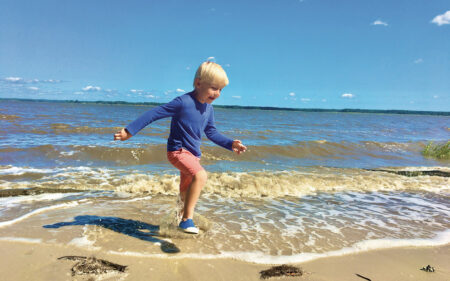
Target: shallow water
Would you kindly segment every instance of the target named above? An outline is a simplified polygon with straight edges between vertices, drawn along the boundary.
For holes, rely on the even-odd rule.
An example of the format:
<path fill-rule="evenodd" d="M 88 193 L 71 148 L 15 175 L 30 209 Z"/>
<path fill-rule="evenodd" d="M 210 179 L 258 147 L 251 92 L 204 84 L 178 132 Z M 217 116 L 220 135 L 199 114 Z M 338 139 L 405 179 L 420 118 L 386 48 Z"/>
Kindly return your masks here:
<path fill-rule="evenodd" d="M 440 245 L 450 242 L 450 177 L 422 175 L 410 177 L 378 170 L 435 170 L 450 173 L 449 160 L 437 160 L 423 157 L 420 152 L 429 141 L 444 142 L 449 140 L 449 116 L 329 113 L 222 109 L 216 109 L 217 128 L 226 135 L 242 140 L 249 148 L 245 154 L 237 156 L 204 140 L 202 163 L 210 174 L 198 205 L 195 220 L 202 230 L 198 237 L 184 234 L 176 230 L 176 207 L 178 184 L 177 171 L 166 161 L 165 144 L 170 120 L 157 121 L 127 142 L 112 142 L 112 134 L 149 108 L 138 106 L 35 102 L 0 101 L 0 189 L 51 188 L 58 190 L 74 189 L 82 192 L 54 193 L 0 198 L 0 239 L 35 241 L 46 243 L 70 243 L 76 246 L 108 251 L 120 255 L 153 256 L 168 258 L 191 256 L 206 258 L 230 257 L 255 262 L 292 262 L 371 249 L 410 245 Z"/>

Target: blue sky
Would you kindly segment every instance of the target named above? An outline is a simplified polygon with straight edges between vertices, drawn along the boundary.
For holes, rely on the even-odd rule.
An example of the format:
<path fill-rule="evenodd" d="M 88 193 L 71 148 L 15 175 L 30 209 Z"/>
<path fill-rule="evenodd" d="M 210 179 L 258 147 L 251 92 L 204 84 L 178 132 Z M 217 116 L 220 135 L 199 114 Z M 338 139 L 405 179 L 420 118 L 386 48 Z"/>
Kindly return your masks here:
<path fill-rule="evenodd" d="M 93 1 L 44 0 L 38 1 L 0 0 L 0 98 L 15 98 L 146 101 L 166 102 L 183 93 L 192 90 L 192 79 L 199 64 L 209 58 L 222 65 L 229 75 L 230 85 L 224 89 L 216 104 L 270 106 L 308 108 L 338 108 L 396 109 L 450 111 L 450 0 L 410 0 L 406 1 L 378 0 L 337 0 L 183 1 L 168 0 L 132 1 L 103 0 Z"/>

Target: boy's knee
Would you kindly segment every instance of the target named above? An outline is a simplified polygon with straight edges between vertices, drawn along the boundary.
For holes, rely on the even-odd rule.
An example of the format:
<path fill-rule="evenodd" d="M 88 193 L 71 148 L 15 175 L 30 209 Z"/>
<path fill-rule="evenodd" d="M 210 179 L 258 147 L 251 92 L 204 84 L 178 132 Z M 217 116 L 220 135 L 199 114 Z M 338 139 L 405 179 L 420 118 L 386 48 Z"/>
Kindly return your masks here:
<path fill-rule="evenodd" d="M 194 179 L 197 181 L 200 181 L 206 183 L 207 179 L 207 174 L 205 170 L 202 170 L 198 172 L 194 175 Z"/>

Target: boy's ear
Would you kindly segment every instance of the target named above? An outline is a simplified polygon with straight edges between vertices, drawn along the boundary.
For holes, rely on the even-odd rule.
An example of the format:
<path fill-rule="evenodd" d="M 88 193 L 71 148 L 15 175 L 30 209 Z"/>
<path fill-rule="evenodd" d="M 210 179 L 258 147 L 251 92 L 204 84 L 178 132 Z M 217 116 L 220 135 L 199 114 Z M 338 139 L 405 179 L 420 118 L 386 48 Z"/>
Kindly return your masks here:
<path fill-rule="evenodd" d="M 201 83 L 199 78 L 195 78 L 194 83 L 195 87 L 198 88 L 199 87 Z"/>

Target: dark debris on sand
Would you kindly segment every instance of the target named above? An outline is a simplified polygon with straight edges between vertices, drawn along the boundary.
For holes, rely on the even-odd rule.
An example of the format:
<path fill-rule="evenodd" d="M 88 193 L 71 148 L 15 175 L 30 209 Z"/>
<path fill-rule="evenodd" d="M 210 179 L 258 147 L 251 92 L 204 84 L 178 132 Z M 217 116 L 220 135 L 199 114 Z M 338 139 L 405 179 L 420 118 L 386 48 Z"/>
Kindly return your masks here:
<path fill-rule="evenodd" d="M 62 259 L 76 261 L 78 262 L 72 267 L 72 276 L 78 275 L 91 274 L 97 275 L 112 272 L 125 272 L 127 266 L 117 264 L 104 260 L 93 257 L 75 256 L 64 256 L 57 259 Z"/>
<path fill-rule="evenodd" d="M 426 272 L 435 272 L 435 268 L 430 265 L 427 265 L 427 266 L 420 269 L 421 270 L 422 270 Z"/>
<path fill-rule="evenodd" d="M 275 266 L 267 270 L 260 271 L 260 278 L 263 279 L 267 279 L 271 277 L 288 276 L 293 277 L 298 276 L 302 276 L 304 272 L 301 268 L 296 267 L 283 264 L 283 265 L 279 266 Z"/>
<path fill-rule="evenodd" d="M 0 197 L 9 197 L 18 196 L 33 195 L 37 195 L 47 193 L 72 193 L 81 192 L 84 190 L 68 189 L 46 188 L 39 188 L 35 187 L 37 188 L 14 189 L 8 189 L 0 190 Z"/>
<path fill-rule="evenodd" d="M 412 171 L 394 170 L 374 169 L 368 169 L 368 171 L 375 171 L 391 173 L 409 177 L 426 176 L 433 176 L 446 177 L 450 177 L 450 172 L 439 170 L 422 170 Z"/>

